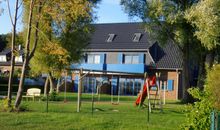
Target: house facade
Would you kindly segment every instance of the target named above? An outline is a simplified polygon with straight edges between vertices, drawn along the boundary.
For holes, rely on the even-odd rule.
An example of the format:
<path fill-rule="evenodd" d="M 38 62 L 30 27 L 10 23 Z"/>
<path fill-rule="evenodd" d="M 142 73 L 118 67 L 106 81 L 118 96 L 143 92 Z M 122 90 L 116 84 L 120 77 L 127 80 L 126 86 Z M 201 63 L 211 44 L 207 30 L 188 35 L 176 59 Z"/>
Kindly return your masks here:
<path fill-rule="evenodd" d="M 4 50 L 0 52 L 0 72 L 3 73 L 8 73 L 10 69 L 11 61 L 11 49 L 9 48 L 8 48 L 4 49 Z M 23 55 L 24 53 L 22 49 L 21 50 L 21 46 L 20 46 L 16 48 L 18 53 L 16 57 L 15 55 L 15 68 L 18 69 L 20 68 L 21 70 L 23 63 Z"/>
<path fill-rule="evenodd" d="M 158 72 L 159 76 L 158 81 L 162 89 L 162 96 L 166 97 L 166 99 L 170 99 L 174 100 L 182 98 L 182 56 L 181 52 L 175 44 L 171 42 L 167 42 L 163 47 L 157 40 L 152 39 L 147 31 L 144 30 L 142 23 L 115 23 L 113 24 L 94 24 L 94 33 L 92 34 L 92 38 L 84 52 L 84 57 L 81 61 L 81 63 L 71 65 L 71 69 L 79 69 L 81 68 L 88 71 L 92 69 L 92 73 L 91 73 L 83 79 L 83 92 L 91 92 L 93 87 L 95 89 L 104 82 L 110 81 L 111 87 L 106 87 L 103 91 L 106 93 L 118 94 L 123 95 L 137 95 L 141 89 L 144 83 L 144 74 L 149 73 L 153 71 Z M 77 89 L 78 82 L 75 79 L 75 89 Z"/>

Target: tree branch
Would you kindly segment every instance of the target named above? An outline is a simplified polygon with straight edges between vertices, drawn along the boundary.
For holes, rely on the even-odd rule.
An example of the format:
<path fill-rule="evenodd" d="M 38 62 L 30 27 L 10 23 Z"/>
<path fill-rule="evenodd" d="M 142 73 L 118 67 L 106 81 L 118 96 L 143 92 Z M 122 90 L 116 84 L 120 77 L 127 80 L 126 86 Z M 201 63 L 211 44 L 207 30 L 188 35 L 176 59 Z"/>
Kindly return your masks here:
<path fill-rule="evenodd" d="M 7 1 L 7 6 L 10 19 L 12 25 L 14 25 L 14 23 L 12 19 L 12 16 L 10 6 L 9 0 L 5 0 Z"/>
<path fill-rule="evenodd" d="M 30 53 L 29 58 L 30 60 L 34 55 L 34 53 L 36 49 L 38 43 L 39 37 L 38 33 L 39 35 L 38 31 L 39 33 L 38 27 L 39 29 L 39 18 L 36 22 L 36 25 L 34 39 L 35 37 L 34 41 L 34 45 Z M 44 4 L 40 1 L 37 11 L 37 15 L 39 15 L 41 13 L 42 9 L 42 4 Z"/>

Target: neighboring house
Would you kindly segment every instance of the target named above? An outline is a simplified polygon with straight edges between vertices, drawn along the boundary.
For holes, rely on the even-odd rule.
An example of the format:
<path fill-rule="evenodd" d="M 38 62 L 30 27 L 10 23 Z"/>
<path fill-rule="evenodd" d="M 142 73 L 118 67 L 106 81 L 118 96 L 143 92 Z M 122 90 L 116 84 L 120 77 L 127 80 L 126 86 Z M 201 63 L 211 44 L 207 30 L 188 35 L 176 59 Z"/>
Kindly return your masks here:
<path fill-rule="evenodd" d="M 4 49 L 1 53 L 0 51 L 0 71 L 1 73 L 5 73 L 9 72 L 11 63 L 11 49 L 9 48 Z M 23 62 L 23 56 L 24 54 L 22 48 L 21 50 L 21 46 L 20 45 L 17 49 L 18 53 L 16 57 L 15 58 L 15 68 L 22 68 Z"/>
<path fill-rule="evenodd" d="M 90 41 L 87 49 L 85 49 L 84 58 L 81 63 L 72 65 L 71 68 L 76 69 L 82 68 L 86 70 L 97 70 L 97 72 L 92 74 L 92 73 L 83 80 L 83 92 L 91 92 L 92 88 L 91 84 L 96 86 L 106 79 L 106 81 L 113 81 L 114 86 L 113 93 L 116 95 L 120 88 L 120 95 L 137 95 L 142 86 L 144 82 L 144 72 L 150 72 L 154 70 L 161 73 L 160 78 L 160 84 L 166 89 L 165 93 L 167 99 L 182 99 L 182 59 L 181 52 L 176 45 L 171 42 L 169 42 L 162 47 L 157 41 L 152 39 L 149 35 L 143 28 L 141 23 L 114 23 L 112 24 L 95 24 L 94 26 L 95 30 Z M 111 91 L 110 89 L 107 91 Z"/>

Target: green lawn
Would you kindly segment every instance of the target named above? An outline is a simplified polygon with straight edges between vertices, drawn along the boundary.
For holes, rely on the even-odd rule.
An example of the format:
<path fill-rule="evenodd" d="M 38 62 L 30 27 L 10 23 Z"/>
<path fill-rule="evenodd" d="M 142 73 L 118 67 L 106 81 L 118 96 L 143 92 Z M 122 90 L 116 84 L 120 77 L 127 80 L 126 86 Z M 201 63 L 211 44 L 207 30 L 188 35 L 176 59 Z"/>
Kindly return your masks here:
<path fill-rule="evenodd" d="M 94 107 L 96 108 L 93 115 L 91 109 L 91 95 L 85 94 L 83 96 L 83 100 L 80 114 L 76 112 L 76 94 L 67 93 L 67 101 L 65 104 L 63 101 L 55 102 L 49 102 L 49 111 L 50 112 L 46 113 L 46 102 L 40 101 L 42 102 L 34 101 L 36 102 L 29 101 L 25 101 L 21 104 L 28 107 L 29 111 L 27 112 L 14 113 L 0 112 L 0 130 L 28 130 L 32 129 L 41 130 L 78 130 L 142 130 L 173 130 L 180 129 L 180 125 L 184 122 L 185 118 L 184 110 L 185 106 L 178 102 L 174 102 L 170 101 L 164 106 L 163 113 L 161 113 L 157 110 L 154 110 L 150 115 L 150 123 L 147 122 L 147 113 L 148 113 L 146 108 L 139 108 L 134 106 L 135 97 L 121 97 L 120 104 L 118 105 L 111 105 L 109 96 L 105 95 L 101 95 L 101 102 L 95 102 Z M 63 94 L 60 94 L 60 97 L 63 98 Z"/>

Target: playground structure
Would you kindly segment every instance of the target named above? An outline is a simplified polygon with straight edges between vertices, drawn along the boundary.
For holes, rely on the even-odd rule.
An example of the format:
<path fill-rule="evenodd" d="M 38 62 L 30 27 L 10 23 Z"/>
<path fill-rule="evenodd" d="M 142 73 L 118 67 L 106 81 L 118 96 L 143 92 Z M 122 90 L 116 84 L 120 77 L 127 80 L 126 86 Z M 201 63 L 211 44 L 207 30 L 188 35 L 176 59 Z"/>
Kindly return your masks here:
<path fill-rule="evenodd" d="M 78 95 L 77 112 L 80 112 L 81 102 L 82 88 L 84 88 L 83 84 L 83 80 L 86 78 L 90 77 L 91 80 L 87 81 L 92 85 L 89 86 L 91 90 L 90 92 L 92 95 L 92 106 L 94 106 L 94 99 L 95 93 L 98 97 L 97 101 L 100 101 L 100 94 L 102 89 L 102 85 L 105 83 L 109 84 L 111 99 L 111 104 L 116 105 L 120 104 L 120 100 L 121 92 L 125 90 L 120 86 L 121 82 L 118 80 L 124 77 L 129 77 L 129 75 L 134 75 L 133 73 L 116 72 L 104 71 L 92 70 L 74 69 L 76 70 L 71 70 L 71 72 L 77 74 L 78 76 L 76 80 L 78 81 Z M 138 75 L 141 79 L 147 79 L 142 81 L 146 81 L 142 83 L 142 88 L 140 83 L 140 89 L 137 89 L 137 94 L 139 90 L 143 90 L 142 91 L 139 95 L 136 101 L 136 105 L 137 105 L 141 106 L 146 98 L 147 97 L 149 111 L 151 112 L 151 109 L 155 107 L 158 103 L 160 105 L 158 109 L 162 110 L 161 95 L 160 97 L 161 91 L 160 93 L 161 88 L 160 88 L 158 80 L 158 76 L 156 77 L 157 76 L 150 77 L 152 76 L 147 76 L 147 73 L 143 74 L 138 73 L 140 74 L 135 74 Z M 109 77 L 98 81 L 96 78 L 98 77 L 102 77 L 104 76 Z M 119 86 L 118 87 L 115 92 L 114 88 L 117 86 Z M 117 95 L 117 99 L 115 98 Z"/>
<path fill-rule="evenodd" d="M 148 102 L 148 106 L 149 112 L 151 112 L 153 107 L 154 109 L 158 103 L 159 107 L 157 107 L 161 110 L 159 111 L 162 111 L 162 103 L 161 94 L 161 90 L 158 80 L 158 75 L 157 73 L 153 75 L 147 77 L 143 86 L 138 95 L 138 97 L 135 102 L 135 105 L 140 107 L 141 106 L 143 105 L 146 98 L 147 97 Z"/>
<path fill-rule="evenodd" d="M 105 71 L 89 70 L 85 70 L 82 69 L 78 70 L 72 70 L 72 74 L 74 71 L 74 73 L 78 75 L 78 76 L 76 79 L 76 80 L 78 84 L 78 99 L 77 108 L 77 112 L 80 112 L 81 102 L 82 88 L 84 87 L 82 81 L 83 83 L 83 79 L 84 79 L 88 76 L 90 76 L 91 81 L 88 82 L 91 84 L 90 87 L 92 95 L 92 102 L 94 102 L 94 98 L 95 92 L 98 96 L 98 102 L 100 99 L 100 94 L 102 87 L 103 83 L 108 83 L 110 87 L 111 100 L 111 104 L 116 105 L 118 105 L 120 101 L 120 97 L 121 87 L 118 87 L 117 91 L 115 91 L 116 86 L 119 86 L 119 78 L 123 77 L 127 77 L 132 74 L 130 73 L 124 73 Z M 99 77 L 102 76 L 106 76 L 109 78 L 105 79 L 105 78 L 97 83 L 97 80 L 93 77 Z M 143 77 L 143 74 L 137 74 L 141 77 Z M 117 95 L 117 99 L 115 101 L 115 95 Z M 92 77 L 94 78 L 91 78 Z"/>

